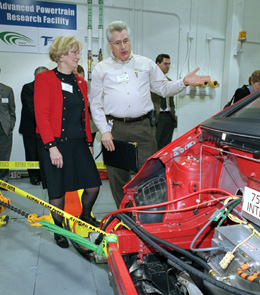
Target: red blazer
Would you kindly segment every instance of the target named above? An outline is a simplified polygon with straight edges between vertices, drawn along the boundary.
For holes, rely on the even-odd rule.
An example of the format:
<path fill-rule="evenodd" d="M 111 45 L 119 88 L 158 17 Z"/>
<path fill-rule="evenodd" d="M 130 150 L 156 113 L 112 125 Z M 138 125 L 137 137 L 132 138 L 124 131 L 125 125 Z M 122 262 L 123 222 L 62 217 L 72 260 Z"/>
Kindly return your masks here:
<path fill-rule="evenodd" d="M 63 117 L 63 98 L 61 86 L 61 81 L 57 78 L 55 73 L 51 70 L 40 73 L 36 76 L 34 88 L 34 101 L 36 124 L 36 133 L 40 134 L 42 140 L 47 149 L 56 144 L 55 137 L 62 141 L 64 140 L 61 129 Z M 86 81 L 81 78 L 76 76 L 79 87 L 83 95 L 85 102 L 85 130 L 88 142 L 91 146 L 92 143 L 92 138 L 89 117 L 88 111 L 87 90 L 87 85 Z"/>

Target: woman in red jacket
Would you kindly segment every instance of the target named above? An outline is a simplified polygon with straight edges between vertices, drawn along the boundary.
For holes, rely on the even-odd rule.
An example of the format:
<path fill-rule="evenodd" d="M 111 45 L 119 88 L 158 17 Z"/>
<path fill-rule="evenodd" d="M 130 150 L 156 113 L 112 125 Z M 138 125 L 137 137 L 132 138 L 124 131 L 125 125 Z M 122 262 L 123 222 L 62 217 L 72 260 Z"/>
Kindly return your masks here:
<path fill-rule="evenodd" d="M 36 124 L 37 124 L 38 148 L 39 158 L 42 176 L 42 180 L 43 188 L 47 188 L 50 203 L 60 209 L 64 210 L 64 197 L 66 192 L 84 189 L 82 197 L 82 210 L 81 219 L 95 226 L 100 226 L 99 222 L 91 216 L 91 211 L 99 192 L 101 182 L 93 157 L 93 145 L 89 120 L 87 94 L 87 82 L 72 73 L 77 66 L 80 58 L 81 43 L 74 36 L 63 35 L 56 38 L 49 49 L 49 55 L 51 60 L 57 63 L 57 67 L 53 70 L 48 71 L 41 73 L 36 76 L 34 97 Z M 54 234 L 56 242 L 60 247 L 67 248 L 69 245 L 66 238 L 58 234 Z M 56 213 L 52 212 L 52 216 L 56 225 L 62 227 L 63 218 Z"/>

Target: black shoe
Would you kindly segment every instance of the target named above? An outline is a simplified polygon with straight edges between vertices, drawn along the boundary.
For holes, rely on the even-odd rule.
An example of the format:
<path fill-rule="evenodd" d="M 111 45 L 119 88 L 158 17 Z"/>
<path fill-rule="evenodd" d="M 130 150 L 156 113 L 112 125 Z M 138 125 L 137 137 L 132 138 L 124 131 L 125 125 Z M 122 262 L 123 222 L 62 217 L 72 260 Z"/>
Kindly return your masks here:
<path fill-rule="evenodd" d="M 68 248 L 69 246 L 69 244 L 67 238 L 59 234 L 55 233 L 54 232 L 54 237 L 58 246 L 62 248 Z"/>
<path fill-rule="evenodd" d="M 100 228 L 100 222 L 96 220 L 97 219 L 91 216 L 84 216 L 82 215 L 78 218 L 96 227 Z"/>
<path fill-rule="evenodd" d="M 36 186 L 40 185 L 40 181 L 39 180 L 35 180 L 31 179 L 30 182 L 32 185 L 36 185 Z"/>

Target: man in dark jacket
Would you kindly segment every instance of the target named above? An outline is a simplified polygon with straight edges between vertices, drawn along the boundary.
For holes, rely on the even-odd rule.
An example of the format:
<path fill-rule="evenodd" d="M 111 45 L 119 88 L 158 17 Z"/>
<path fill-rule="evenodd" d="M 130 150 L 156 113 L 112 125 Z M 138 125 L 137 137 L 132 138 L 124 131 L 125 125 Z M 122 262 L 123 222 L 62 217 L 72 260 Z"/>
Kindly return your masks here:
<path fill-rule="evenodd" d="M 15 124 L 16 119 L 15 110 L 15 105 L 14 94 L 12 88 L 4 84 L 0 83 L 0 161 L 9 161 L 11 155 L 13 135 L 13 131 Z M 7 182 L 9 178 L 9 169 L 0 169 L 0 179 Z"/>
<path fill-rule="evenodd" d="M 22 89 L 21 96 L 22 107 L 20 127 L 19 126 L 19 131 L 23 136 L 23 140 L 24 144 L 26 161 L 39 161 L 38 156 L 37 148 L 36 131 L 36 125 L 34 111 L 34 102 L 33 98 L 34 94 L 34 81 L 24 85 Z M 28 173 L 30 178 L 30 183 L 33 185 L 40 185 L 40 169 L 28 169 Z M 48 68 L 41 66 L 36 69 L 34 73 L 35 78 L 38 73 L 48 70 Z"/>
<path fill-rule="evenodd" d="M 151 93 L 151 97 L 156 111 L 156 138 L 158 147 L 158 151 L 159 150 L 168 144 L 172 141 L 172 137 L 174 130 L 177 126 L 177 117 L 175 113 L 174 97 L 162 97 L 154 93 Z M 165 75 L 168 73 L 170 66 L 170 56 L 167 54 L 159 54 L 156 59 L 156 63 Z M 171 81 L 167 76 L 166 78 Z"/>

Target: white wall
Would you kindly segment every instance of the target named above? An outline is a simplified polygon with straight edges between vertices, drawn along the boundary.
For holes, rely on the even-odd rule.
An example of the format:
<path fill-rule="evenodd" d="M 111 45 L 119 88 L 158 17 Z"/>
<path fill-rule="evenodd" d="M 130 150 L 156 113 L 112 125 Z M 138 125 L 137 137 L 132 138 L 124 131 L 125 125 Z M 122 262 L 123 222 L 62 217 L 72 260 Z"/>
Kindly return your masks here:
<path fill-rule="evenodd" d="M 256 69 L 260 69 L 260 35 L 258 31 L 260 21 L 259 16 L 260 4 L 259 0 L 128 0 L 104 0 L 104 30 L 111 21 L 118 20 L 126 21 L 129 25 L 132 33 L 131 37 L 133 53 L 144 55 L 154 60 L 159 53 L 167 53 L 171 55 L 172 65 L 168 76 L 174 79 L 182 77 L 197 66 L 201 68 L 200 74 L 210 74 L 213 80 L 219 81 L 219 88 L 212 89 L 212 95 L 176 95 L 175 99 L 179 126 L 174 133 L 174 138 L 178 137 L 207 118 L 220 111 L 226 102 L 230 99 L 236 88 L 246 83 L 250 74 Z M 15 93 L 17 121 L 14 133 L 14 142 L 11 160 L 24 160 L 24 151 L 22 139 L 18 132 L 21 111 L 20 94 L 23 84 L 33 81 L 33 73 L 35 68 L 41 65 L 51 68 L 55 67 L 46 54 L 37 54 L 0 52 L 0 64 L 1 70 L 0 81 L 12 87 Z M 87 72 L 87 29 L 88 21 L 87 0 L 70 1 L 64 0 L 62 1 L 48 1 L 77 4 L 78 23 L 77 38 L 83 42 L 84 46 L 81 63 Z M 98 0 L 93 0 L 93 54 L 98 54 Z M 234 55 L 237 44 L 238 33 L 243 30 L 247 31 L 247 40 L 243 45 L 243 53 L 239 55 Z M 105 59 L 108 55 L 107 44 L 104 38 L 103 55 Z M 99 150 L 99 143 L 95 142 L 95 155 Z M 93 67 L 97 62 L 97 58 L 94 58 Z"/>
<path fill-rule="evenodd" d="M 255 1 L 246 0 L 244 5 L 243 24 L 243 30 L 247 32 L 247 41 L 243 45 L 243 54 L 241 55 L 240 66 L 240 74 L 239 85 L 241 85 L 248 81 L 248 78 L 253 71 L 260 68 L 260 33 L 259 35 L 260 21 L 259 15 L 260 7 L 260 1 L 254 0 Z"/>

